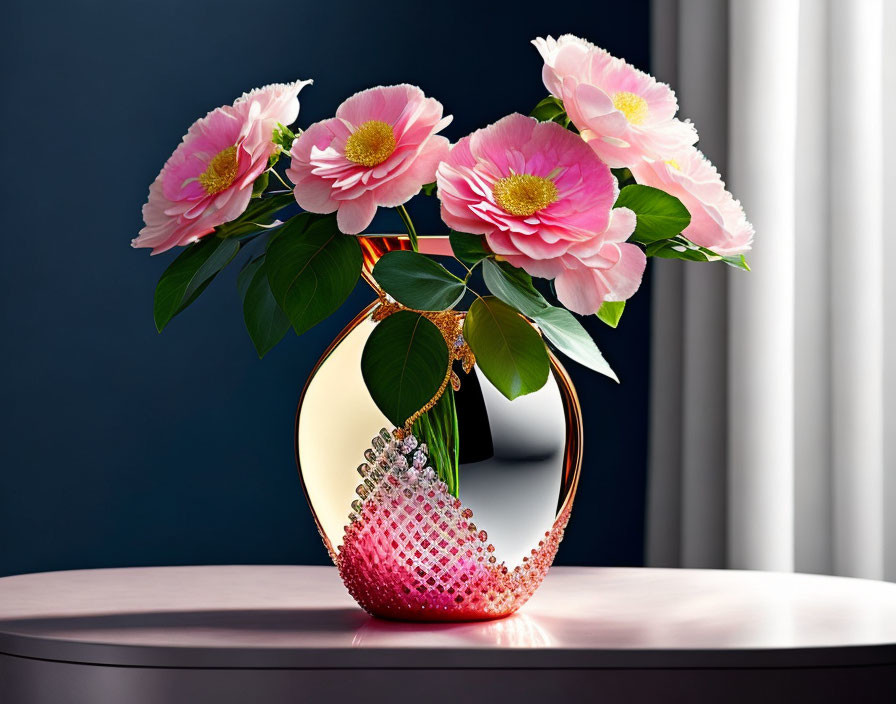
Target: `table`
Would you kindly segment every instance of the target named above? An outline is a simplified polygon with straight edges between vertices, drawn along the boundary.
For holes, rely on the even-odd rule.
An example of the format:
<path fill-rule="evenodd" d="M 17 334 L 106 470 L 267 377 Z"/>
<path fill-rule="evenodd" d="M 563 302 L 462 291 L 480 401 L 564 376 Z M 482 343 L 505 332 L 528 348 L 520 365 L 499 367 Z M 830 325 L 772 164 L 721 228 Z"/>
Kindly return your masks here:
<path fill-rule="evenodd" d="M 436 625 L 389 622 L 368 617 L 348 596 L 334 568 L 286 566 L 211 566 L 88 570 L 22 575 L 0 579 L 0 701 L 4 704 L 203 704 L 310 702 L 548 702 L 896 702 L 896 584 L 820 576 L 735 571 L 557 567 L 522 612 L 501 621 Z"/>

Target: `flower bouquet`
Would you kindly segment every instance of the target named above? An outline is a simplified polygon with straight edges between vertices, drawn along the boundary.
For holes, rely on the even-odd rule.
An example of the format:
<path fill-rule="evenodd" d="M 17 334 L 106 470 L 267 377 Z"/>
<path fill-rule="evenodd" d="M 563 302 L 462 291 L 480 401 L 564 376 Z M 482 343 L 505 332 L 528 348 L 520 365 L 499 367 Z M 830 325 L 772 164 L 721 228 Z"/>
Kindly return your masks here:
<path fill-rule="evenodd" d="M 292 330 L 301 335 L 339 309 L 363 277 L 375 298 L 336 339 L 311 373 L 297 413 L 296 443 L 302 481 L 325 544 L 354 598 L 372 614 L 402 619 L 453 620 L 492 618 L 512 613 L 530 597 L 550 567 L 569 515 L 581 465 L 582 423 L 575 391 L 556 353 L 616 380 L 610 367 L 575 315 L 594 316 L 616 328 L 628 299 L 639 289 L 648 256 L 724 263 L 744 270 L 754 231 L 715 169 L 697 149 L 694 125 L 676 118 L 677 102 L 671 88 L 581 39 L 569 35 L 533 41 L 544 60 L 543 81 L 550 94 L 527 115 L 513 113 L 451 144 L 441 133 L 451 122 L 440 103 L 410 84 L 371 88 L 346 99 L 332 117 L 298 130 L 299 93 L 310 80 L 255 89 L 194 123 L 153 182 L 143 212 L 145 226 L 132 244 L 158 252 L 184 248 L 159 279 L 154 302 L 155 323 L 160 331 L 244 251 L 247 255 L 237 280 L 246 327 L 260 357 Z M 405 206 L 412 198 L 437 199 L 446 234 L 419 236 Z M 366 233 L 380 207 L 397 210 L 407 233 L 388 235 Z"/>

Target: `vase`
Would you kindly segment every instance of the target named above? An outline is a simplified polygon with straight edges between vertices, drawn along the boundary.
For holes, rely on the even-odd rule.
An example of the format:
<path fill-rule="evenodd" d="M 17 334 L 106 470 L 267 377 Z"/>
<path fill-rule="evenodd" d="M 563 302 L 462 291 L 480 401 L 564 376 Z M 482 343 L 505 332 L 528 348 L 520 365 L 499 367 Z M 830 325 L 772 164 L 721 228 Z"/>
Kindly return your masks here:
<path fill-rule="evenodd" d="M 325 546 L 351 595 L 371 615 L 392 619 L 420 621 L 469 621 L 506 617 L 521 607 L 540 585 L 552 563 L 570 513 L 578 481 L 582 454 L 582 424 L 579 402 L 568 374 L 552 354 L 548 382 L 538 391 L 510 401 L 493 386 L 475 365 L 467 374 L 458 369 L 459 387 L 454 393 L 457 422 L 459 484 L 453 492 L 433 474 L 428 448 L 412 435 L 397 434 L 367 392 L 359 364 L 365 342 L 373 330 L 376 300 L 356 316 L 331 344 L 309 375 L 296 413 L 295 448 L 302 485 Z M 368 282 L 374 262 L 387 251 L 410 248 L 407 240 L 399 237 L 365 237 L 361 239 Z M 448 253 L 446 238 L 421 238 L 420 250 L 435 254 Z"/>

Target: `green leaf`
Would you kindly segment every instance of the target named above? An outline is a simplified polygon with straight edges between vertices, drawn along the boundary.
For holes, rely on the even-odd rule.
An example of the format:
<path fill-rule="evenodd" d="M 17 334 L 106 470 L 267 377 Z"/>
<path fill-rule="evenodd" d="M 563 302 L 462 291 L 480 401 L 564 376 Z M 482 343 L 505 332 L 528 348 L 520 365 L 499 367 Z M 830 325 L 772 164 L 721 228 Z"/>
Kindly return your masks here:
<path fill-rule="evenodd" d="M 614 207 L 625 207 L 634 211 L 637 217 L 637 224 L 630 241 L 646 244 L 674 237 L 690 224 L 691 217 L 687 209 L 679 199 L 661 190 L 652 187 L 640 185 L 630 185 L 622 189 Z"/>
<path fill-rule="evenodd" d="M 722 256 L 722 261 L 728 265 L 748 272 L 752 271 L 744 254 L 739 255 L 727 256 Z"/>
<path fill-rule="evenodd" d="M 270 171 L 264 171 L 256 180 L 253 184 L 252 194 L 251 198 L 260 198 L 263 193 L 266 189 L 269 183 Z"/>
<path fill-rule="evenodd" d="M 241 245 L 235 240 L 222 240 L 213 236 L 208 236 L 196 243 L 187 247 L 171 264 L 162 275 L 156 288 L 154 300 L 154 318 L 157 329 L 160 333 L 172 318 L 192 303 L 205 289 L 214 277 L 233 259 Z"/>
<path fill-rule="evenodd" d="M 361 357 L 361 372 L 373 400 L 390 422 L 399 427 L 420 410 L 434 397 L 444 380 L 449 362 L 449 352 L 443 336 L 436 326 L 421 314 L 409 311 L 398 311 L 377 324 L 366 343 Z"/>
<path fill-rule="evenodd" d="M 435 196 L 437 192 L 437 182 L 432 182 L 425 184 L 420 188 L 422 193 L 427 196 Z"/>
<path fill-rule="evenodd" d="M 283 337 L 290 327 L 290 321 L 280 308 L 271 292 L 265 268 L 265 254 L 248 263 L 239 274 L 237 284 L 243 303 L 244 320 L 251 339 L 260 358 L 272 349 Z"/>
<path fill-rule="evenodd" d="M 611 171 L 618 182 L 620 188 L 630 185 L 632 185 L 636 183 L 630 169 L 625 167 L 611 169 Z"/>
<path fill-rule="evenodd" d="M 386 254 L 377 261 L 372 273 L 379 286 L 404 306 L 415 310 L 432 311 L 440 311 L 452 308 L 460 301 L 466 290 L 466 285 L 461 279 L 427 256 L 412 251 L 398 250 Z"/>
<path fill-rule="evenodd" d="M 261 268 L 264 262 L 264 254 L 254 259 L 250 259 L 244 264 L 239 273 L 236 281 L 240 299 L 244 301 L 248 287 L 257 271 Z"/>
<path fill-rule="evenodd" d="M 530 276 L 525 272 L 510 265 L 506 262 L 496 262 L 490 259 L 483 262 L 483 275 L 488 289 L 505 303 L 528 316 L 538 324 L 545 336 L 560 350 L 576 361 L 594 370 L 618 380 L 601 354 L 596 345 L 582 326 L 568 310 L 550 305 L 534 287 Z"/>
<path fill-rule="evenodd" d="M 273 131 L 272 141 L 282 149 L 288 153 L 291 149 L 292 145 L 296 135 L 286 126 L 278 122 Z"/>
<path fill-rule="evenodd" d="M 744 254 L 723 256 L 696 244 L 681 236 L 669 240 L 665 240 L 653 243 L 646 247 L 646 254 L 650 257 L 677 259 L 700 262 L 711 262 L 720 261 L 730 266 L 746 271 L 751 271 Z"/>
<path fill-rule="evenodd" d="M 279 193 L 268 197 L 253 199 L 243 214 L 235 220 L 217 227 L 214 233 L 220 238 L 237 238 L 263 230 L 274 222 L 277 212 L 296 202 L 292 193 Z"/>
<path fill-rule="evenodd" d="M 287 222 L 268 248 L 265 267 L 272 292 L 277 302 L 289 319 L 296 333 L 300 335 L 335 312 L 352 292 L 360 276 L 362 256 L 357 238 L 338 232 L 335 215 L 315 219 L 306 229 L 307 220 L 295 219 Z"/>
<path fill-rule="evenodd" d="M 588 333 L 571 312 L 563 308 L 551 307 L 538 315 L 535 320 L 545 336 L 561 351 L 575 361 L 618 382 L 617 377 Z"/>
<path fill-rule="evenodd" d="M 701 262 L 714 261 L 720 261 L 722 257 L 689 242 L 684 237 L 677 237 L 672 239 L 655 242 L 647 246 L 645 252 L 648 257 L 676 259 Z"/>
<path fill-rule="evenodd" d="M 489 291 L 505 303 L 531 318 L 550 307 L 548 303 L 544 298 L 533 286 L 531 277 L 524 270 L 514 267 L 506 262 L 498 262 L 490 258 L 484 261 L 482 265 L 483 277 Z"/>
<path fill-rule="evenodd" d="M 474 301 L 465 319 L 463 330 L 464 338 L 476 356 L 476 363 L 483 373 L 496 388 L 510 400 L 538 390 L 546 383 L 550 368 L 548 354 L 543 340 L 536 330 L 512 308 L 495 297 L 484 297 Z"/>
<path fill-rule="evenodd" d="M 625 301 L 612 302 L 610 301 L 604 301 L 597 313 L 597 317 L 603 322 L 613 328 L 617 327 L 623 313 L 625 306 Z"/>
<path fill-rule="evenodd" d="M 540 121 L 552 121 L 557 115 L 566 112 L 562 101 L 554 96 L 548 96 L 540 101 L 530 113 L 530 116 L 535 118 Z"/>
<path fill-rule="evenodd" d="M 539 102 L 529 114 L 540 122 L 556 122 L 564 127 L 568 127 L 570 122 L 563 103 L 560 99 L 553 96 L 548 96 Z"/>
<path fill-rule="evenodd" d="M 468 266 L 473 266 L 490 254 L 482 236 L 454 231 L 451 231 L 449 237 L 450 244 L 455 257 Z"/>
<path fill-rule="evenodd" d="M 260 235 L 257 240 L 264 248 L 266 252 L 275 240 L 282 232 L 287 231 L 293 236 L 298 236 L 307 230 L 309 226 L 319 218 L 319 216 L 306 212 L 302 212 L 288 219 L 285 224 L 281 227 L 271 229 Z"/>

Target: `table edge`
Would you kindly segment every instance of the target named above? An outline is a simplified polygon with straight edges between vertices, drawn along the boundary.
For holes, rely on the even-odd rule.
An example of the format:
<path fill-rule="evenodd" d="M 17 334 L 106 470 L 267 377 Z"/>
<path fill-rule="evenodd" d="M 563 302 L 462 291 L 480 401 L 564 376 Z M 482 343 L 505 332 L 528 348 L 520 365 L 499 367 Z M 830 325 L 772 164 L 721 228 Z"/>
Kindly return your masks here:
<path fill-rule="evenodd" d="M 77 642 L 0 633 L 0 655 L 99 666 L 206 669 L 486 669 L 524 668 L 529 669 L 586 669 L 793 668 L 860 666 L 896 664 L 896 643 L 800 647 L 796 648 L 652 649 L 474 648 L 461 650 L 450 648 L 405 649 L 401 648 L 221 648 L 126 645 Z"/>

